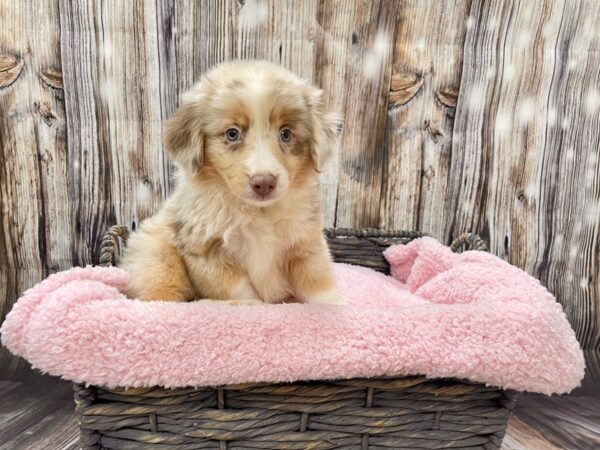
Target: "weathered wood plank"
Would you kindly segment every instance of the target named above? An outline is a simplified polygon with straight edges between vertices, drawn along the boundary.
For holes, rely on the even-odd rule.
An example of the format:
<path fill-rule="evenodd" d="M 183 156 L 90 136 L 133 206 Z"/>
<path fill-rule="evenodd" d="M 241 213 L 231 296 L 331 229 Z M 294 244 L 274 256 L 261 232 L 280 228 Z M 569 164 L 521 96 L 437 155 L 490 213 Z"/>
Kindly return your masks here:
<path fill-rule="evenodd" d="M 177 81 L 178 94 L 181 94 L 191 87 L 204 73 L 216 64 L 233 59 L 265 59 L 284 66 L 306 78 L 311 79 L 313 74 L 314 60 L 313 40 L 315 32 L 316 0 L 303 0 L 294 3 L 293 11 L 283 2 L 248 1 L 240 3 L 234 0 L 222 1 L 211 0 L 203 2 L 184 1 L 174 3 L 174 26 Z M 170 1 L 161 0 L 161 3 L 170 4 Z M 170 8 L 162 7 L 166 12 Z"/>
<path fill-rule="evenodd" d="M 347 71 L 352 68 L 347 59 L 353 45 L 358 45 L 358 41 L 354 42 L 352 36 L 356 26 L 356 8 L 352 2 L 341 0 L 319 2 L 317 12 L 314 72 L 313 81 L 324 90 L 325 106 L 329 112 L 343 114 L 349 93 L 346 84 Z M 332 228 L 335 224 L 341 152 L 345 149 L 341 144 L 333 153 L 320 178 L 325 225 Z M 345 118 L 346 123 L 345 128 L 349 125 Z"/>
<path fill-rule="evenodd" d="M 178 96 L 190 88 L 210 67 L 233 58 L 235 53 L 237 32 L 236 20 L 240 6 L 235 0 L 219 1 L 212 0 L 200 2 L 187 0 L 174 2 L 173 15 L 174 24 L 173 31 L 175 46 L 175 57 L 173 69 L 176 75 L 176 103 L 178 103 Z"/>
<path fill-rule="evenodd" d="M 471 1 L 448 2 L 411 0 L 400 3 L 400 25 L 397 35 L 392 70 L 392 79 L 388 110 L 388 120 L 385 132 L 387 159 L 384 163 L 384 170 L 381 209 L 381 227 L 394 229 L 419 229 L 439 237 L 445 237 L 443 226 L 447 199 L 446 193 L 452 148 L 453 121 L 462 69 L 462 54 L 469 10 Z"/>
<path fill-rule="evenodd" d="M 0 120 L 0 323 L 19 294 L 52 272 L 69 267 L 71 263 L 70 252 L 71 229 L 69 223 L 69 202 L 65 180 L 68 168 L 59 38 L 58 2 L 50 1 L 40 4 L 29 2 L 12 3 L 2 1 L 0 7 Z M 10 364 L 15 370 L 19 364 L 16 359 L 9 356 L 4 348 L 0 348 L 0 365 Z"/>
<path fill-rule="evenodd" d="M 30 372 L 23 378 L 6 378 L 6 372 L 0 370 L 0 450 L 74 450 L 79 448 L 79 434 L 74 411 L 73 392 L 71 383 L 49 376 L 41 376 L 36 372 Z"/>
<path fill-rule="evenodd" d="M 391 81 L 391 62 L 393 58 L 394 40 L 398 27 L 398 2 L 373 1 L 360 3 L 355 6 L 354 28 L 351 39 L 353 43 L 347 55 L 345 84 L 348 94 L 345 99 L 344 110 L 346 117 L 346 124 L 341 143 L 341 152 L 339 156 L 339 175 L 335 225 L 345 227 L 378 227 L 380 220 L 380 204 L 384 162 L 387 160 L 383 147 L 383 139 L 387 114 L 388 93 Z"/>
<path fill-rule="evenodd" d="M 157 29 L 165 23 L 157 21 L 157 12 L 154 2 L 75 2 L 63 1 L 61 5 L 61 43 L 64 65 L 65 98 L 69 123 L 69 152 L 72 169 L 70 175 L 71 187 L 70 196 L 73 201 L 72 221 L 75 225 L 74 262 L 81 264 L 89 263 L 105 230 L 114 223 L 123 223 L 133 227 L 141 220 L 156 211 L 160 203 L 169 190 L 169 173 L 167 160 L 162 150 L 162 120 L 172 107 L 163 105 L 164 99 L 158 92 L 170 92 L 165 83 L 167 70 L 164 50 L 160 54 L 156 43 L 167 34 Z"/>
<path fill-rule="evenodd" d="M 549 2 L 473 2 L 465 44 L 463 72 L 457 109 L 447 202 L 445 210 L 446 225 L 437 233 L 448 238 L 466 230 L 476 231 L 489 240 L 492 252 L 535 275 L 557 295 L 584 346 L 597 349 L 600 335 L 598 282 L 599 270 L 598 236 L 600 225 L 599 159 L 600 135 L 597 105 L 591 105 L 581 93 L 597 98 L 600 58 L 597 33 L 591 31 L 600 18 L 600 4 L 594 1 L 572 2 Z"/>
<path fill-rule="evenodd" d="M 509 419 L 506 434 L 503 440 L 501 450 L 528 450 L 532 449 L 541 450 L 562 450 L 550 442 L 537 430 L 531 427 L 517 417 L 514 416 Z"/>
<path fill-rule="evenodd" d="M 519 419 L 531 428 L 536 430 L 548 441 L 559 448 L 570 449 L 595 449 L 600 448 L 600 402 L 597 397 L 589 396 L 556 396 L 550 397 L 540 394 L 526 394 L 517 405 L 515 413 Z"/>
<path fill-rule="evenodd" d="M 562 303 L 582 345 L 589 349 L 600 349 L 600 33 L 596 30 L 600 19 L 600 3 L 593 0 L 578 3 L 566 2 L 554 53 L 555 61 L 548 101 L 548 122 L 552 122 L 550 111 L 556 111 L 556 122 L 547 130 L 541 165 L 540 212 L 544 217 L 544 226 L 540 227 L 539 240 L 544 243 L 538 249 L 532 271 Z"/>

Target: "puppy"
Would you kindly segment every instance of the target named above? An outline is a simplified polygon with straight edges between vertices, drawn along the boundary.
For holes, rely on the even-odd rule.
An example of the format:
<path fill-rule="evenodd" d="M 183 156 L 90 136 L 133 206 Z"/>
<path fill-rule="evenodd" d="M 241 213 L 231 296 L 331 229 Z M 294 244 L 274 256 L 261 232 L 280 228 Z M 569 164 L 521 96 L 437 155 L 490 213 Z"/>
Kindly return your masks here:
<path fill-rule="evenodd" d="M 283 68 L 261 61 L 238 61 L 217 66 L 201 79 L 183 98 L 182 105 L 166 123 L 165 140 L 167 152 L 177 166 L 175 190 L 156 215 L 146 220 L 130 238 L 121 266 L 132 275 L 125 292 L 130 297 L 147 300 L 187 301 L 197 299 L 226 300 L 236 303 L 277 303 L 293 298 L 306 303 L 341 303 L 332 273 L 330 256 L 322 231 L 323 225 L 317 174 L 336 143 L 341 119 L 324 111 L 321 91 Z"/>

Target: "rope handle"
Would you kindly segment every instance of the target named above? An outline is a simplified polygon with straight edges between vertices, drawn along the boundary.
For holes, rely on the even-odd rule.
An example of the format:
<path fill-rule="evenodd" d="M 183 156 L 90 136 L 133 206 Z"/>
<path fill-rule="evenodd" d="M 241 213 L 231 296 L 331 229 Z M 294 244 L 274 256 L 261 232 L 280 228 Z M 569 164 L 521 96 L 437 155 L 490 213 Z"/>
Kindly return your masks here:
<path fill-rule="evenodd" d="M 450 247 L 453 252 L 459 252 L 462 247 L 469 247 L 474 250 L 483 251 L 488 251 L 487 245 L 479 235 L 472 233 L 463 233 L 451 243 Z"/>
<path fill-rule="evenodd" d="M 100 246 L 100 254 L 99 265 L 103 267 L 109 267 L 114 265 L 115 258 L 118 248 L 120 248 L 120 243 L 126 243 L 129 236 L 129 231 L 127 227 L 122 225 L 113 225 L 106 233 L 103 237 Z"/>
<path fill-rule="evenodd" d="M 406 230 L 389 230 L 370 228 L 362 228 L 358 229 L 350 228 L 326 228 L 324 231 L 326 236 L 331 238 L 336 237 L 347 237 L 370 238 L 405 238 L 414 239 L 426 236 L 426 234 L 418 231 Z"/>
<path fill-rule="evenodd" d="M 326 236 L 331 237 L 385 238 L 404 238 L 415 239 L 427 235 L 419 231 L 399 230 L 382 230 L 371 228 L 356 229 L 348 228 L 329 228 L 325 229 Z M 129 236 L 129 231 L 127 227 L 122 225 L 113 225 L 106 233 L 103 237 L 100 246 L 100 258 L 99 265 L 105 267 L 113 266 L 120 243 L 126 243 Z M 484 251 L 488 251 L 487 246 L 481 237 L 473 233 L 463 233 L 451 243 L 450 247 L 453 252 L 457 252 L 463 247 L 469 247 L 475 250 Z"/>
<path fill-rule="evenodd" d="M 380 238 L 403 238 L 414 239 L 427 236 L 427 234 L 419 231 L 403 230 L 384 230 L 372 228 L 364 228 L 360 229 L 348 228 L 327 228 L 325 231 L 326 236 L 331 238 L 336 237 Z M 459 252 L 462 247 L 469 247 L 474 250 L 484 251 L 488 251 L 488 247 L 480 236 L 474 233 L 463 233 L 451 243 L 450 247 L 453 252 Z"/>

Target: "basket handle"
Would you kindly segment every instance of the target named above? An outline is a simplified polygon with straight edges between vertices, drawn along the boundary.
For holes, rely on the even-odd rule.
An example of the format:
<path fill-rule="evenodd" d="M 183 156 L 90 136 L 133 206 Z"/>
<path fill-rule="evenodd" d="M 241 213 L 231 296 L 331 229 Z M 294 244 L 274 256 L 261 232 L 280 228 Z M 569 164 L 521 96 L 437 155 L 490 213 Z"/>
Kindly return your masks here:
<path fill-rule="evenodd" d="M 476 234 L 472 233 L 463 233 L 451 243 L 450 247 L 453 252 L 458 252 L 464 246 L 470 247 L 471 249 L 481 251 L 488 251 L 488 247 L 480 236 Z"/>
<path fill-rule="evenodd" d="M 99 265 L 103 267 L 109 267 L 114 265 L 114 259 L 120 244 L 119 239 L 121 240 L 121 243 L 126 243 L 129 236 L 129 231 L 127 227 L 122 225 L 114 225 L 106 232 L 102 239 L 100 246 L 100 254 Z"/>
<path fill-rule="evenodd" d="M 404 238 L 415 239 L 427 235 L 421 232 L 409 230 L 390 230 L 370 228 L 362 228 L 358 229 L 350 228 L 325 228 L 324 232 L 326 236 L 331 238 L 338 237 L 378 238 Z"/>
<path fill-rule="evenodd" d="M 125 244 L 129 236 L 129 231 L 127 227 L 122 225 L 113 225 L 105 234 L 102 239 L 100 246 L 100 254 L 99 265 L 105 267 L 109 267 L 113 265 L 120 241 Z M 365 235 L 381 237 L 409 237 L 414 238 L 421 237 L 423 234 L 419 232 L 409 231 L 390 231 L 367 229 L 360 230 L 344 229 L 325 229 L 326 235 L 347 236 L 363 236 Z M 453 252 L 458 252 L 464 246 L 468 246 L 475 250 L 484 251 L 488 251 L 488 247 L 479 235 L 472 233 L 463 233 L 451 243 L 450 247 Z"/>

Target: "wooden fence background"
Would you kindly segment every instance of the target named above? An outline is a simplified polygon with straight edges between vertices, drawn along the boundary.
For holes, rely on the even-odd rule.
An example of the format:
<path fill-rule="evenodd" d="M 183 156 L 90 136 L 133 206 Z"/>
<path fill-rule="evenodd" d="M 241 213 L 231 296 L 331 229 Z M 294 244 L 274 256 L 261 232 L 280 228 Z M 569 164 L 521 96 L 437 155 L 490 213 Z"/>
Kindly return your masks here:
<path fill-rule="evenodd" d="M 596 0 L 428 0 L 194 1 L 0 0 L 0 322 L 21 292 L 54 271 L 93 262 L 101 234 L 113 223 L 133 225 L 154 212 L 171 189 L 170 166 L 162 151 L 162 121 L 172 113 L 180 95 L 212 65 L 232 58 L 265 58 L 288 67 L 325 88 L 328 107 L 346 115 L 342 147 L 322 179 L 327 225 L 420 229 L 446 241 L 468 229 L 480 233 L 489 243 L 493 252 L 538 277 L 561 301 L 582 345 L 589 349 L 600 349 L 600 32 L 600 2 Z M 16 368 L 22 364 L 0 349 L 0 363 Z"/>

